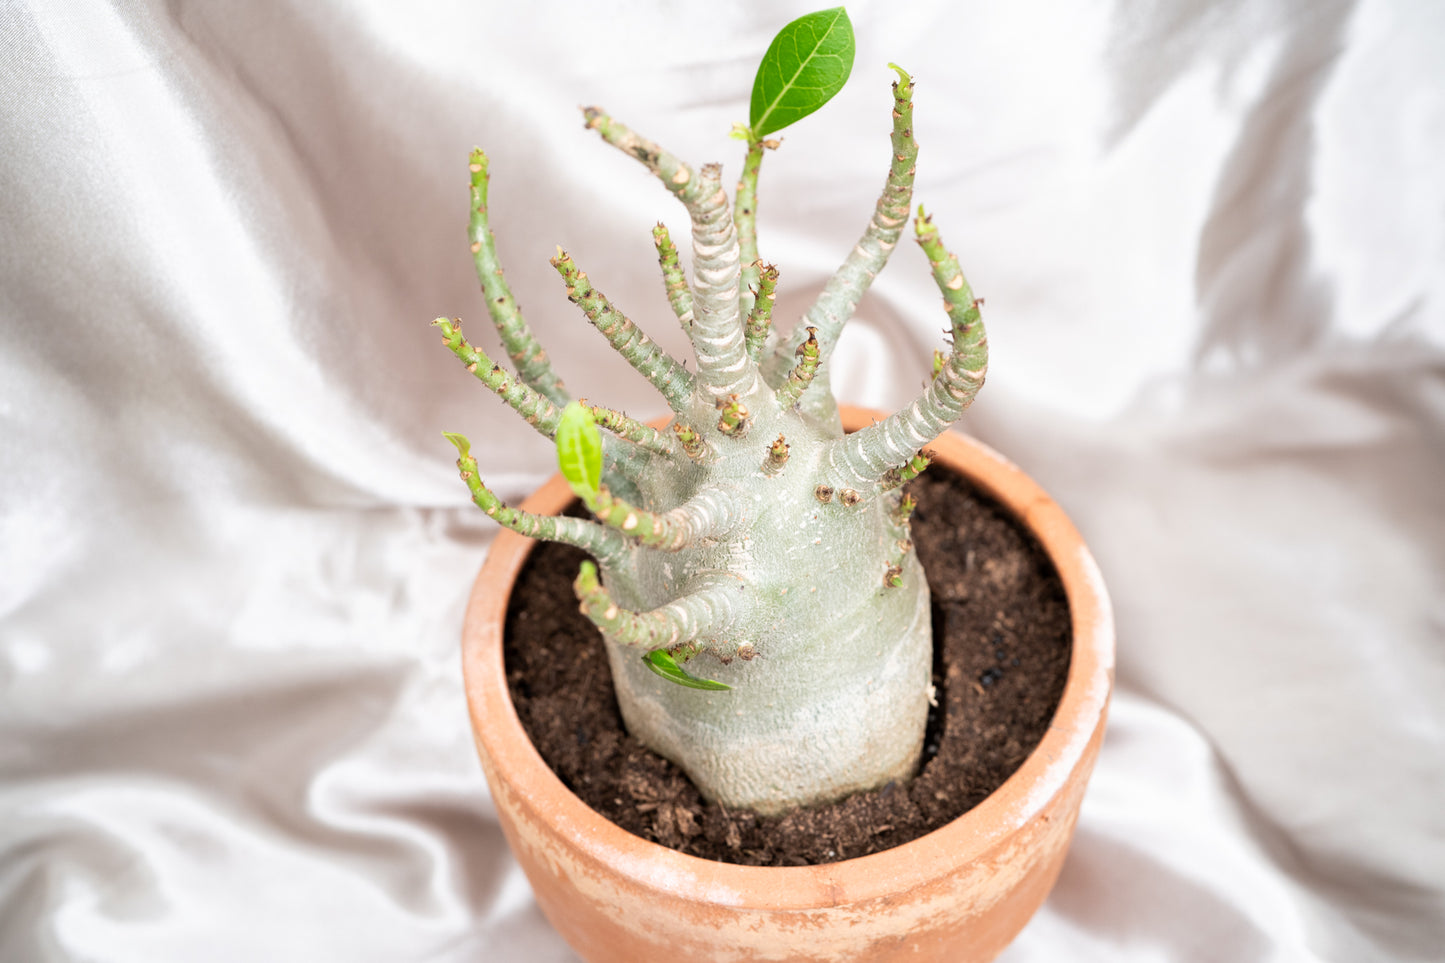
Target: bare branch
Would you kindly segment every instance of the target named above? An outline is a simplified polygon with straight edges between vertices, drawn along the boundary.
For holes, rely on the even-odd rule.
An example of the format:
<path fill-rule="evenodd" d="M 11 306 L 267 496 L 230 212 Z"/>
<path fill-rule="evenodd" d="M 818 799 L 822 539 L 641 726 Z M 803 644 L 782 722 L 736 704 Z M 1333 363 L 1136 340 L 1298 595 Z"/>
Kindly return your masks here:
<path fill-rule="evenodd" d="M 658 390 L 672 409 L 680 414 L 687 410 L 693 388 L 693 378 L 684 367 L 612 305 L 602 293 L 593 288 L 586 274 L 579 270 L 571 258 L 560 248 L 551 262 L 566 282 L 568 298 L 582 309 L 588 319 L 607 339 L 613 348 Z"/>
<path fill-rule="evenodd" d="M 532 333 L 504 278 L 495 250 L 495 240 L 489 225 L 487 203 L 489 182 L 488 158 L 479 148 L 472 151 L 469 168 L 471 174 L 469 235 L 477 275 L 483 289 L 487 309 L 522 382 L 545 397 L 558 408 L 564 407 L 571 399 L 560 378 L 553 370 L 544 350 Z"/>
<path fill-rule="evenodd" d="M 676 443 L 673 438 L 616 410 L 591 404 L 585 399 L 579 399 L 589 409 L 596 423 L 620 438 L 648 451 L 661 455 L 672 455 L 677 451 Z"/>
<path fill-rule="evenodd" d="M 757 288 L 750 312 L 748 313 L 745 329 L 745 340 L 749 356 L 755 360 L 760 359 L 772 329 L 771 318 L 776 296 L 775 292 L 779 274 L 775 265 L 756 263 L 755 281 Z"/>
<path fill-rule="evenodd" d="M 676 551 L 725 534 L 742 521 L 745 499 L 736 488 L 718 485 L 703 489 L 683 504 L 667 512 L 655 513 L 634 506 L 614 496 L 604 487 L 590 507 L 600 522 L 645 546 L 663 551 Z"/>
<path fill-rule="evenodd" d="M 695 172 L 681 161 L 594 107 L 584 108 L 587 126 L 598 131 L 605 140 L 644 163 L 685 205 L 691 218 L 693 238 L 694 322 L 690 332 L 698 362 L 697 384 L 712 401 L 733 394 L 744 396 L 753 393 L 761 381 L 756 364 L 747 355 L 739 306 L 740 272 L 738 239 L 717 164 L 709 164 Z"/>
<path fill-rule="evenodd" d="M 595 566 L 584 562 L 574 586 L 583 613 L 606 635 L 615 642 L 646 651 L 683 645 L 705 636 L 724 632 L 736 617 L 734 610 L 738 593 L 720 586 L 705 588 L 645 613 L 622 609 L 599 582 Z"/>
<path fill-rule="evenodd" d="M 684 331 L 690 331 L 694 318 L 692 293 L 680 264 L 678 251 L 665 225 L 660 222 L 653 228 L 654 243 L 659 255 L 659 262 L 664 278 L 666 293 L 670 304 Z"/>
<path fill-rule="evenodd" d="M 988 347 L 979 307 L 955 257 L 946 250 L 936 228 L 921 209 L 914 225 L 920 244 L 928 255 L 936 282 L 943 295 L 952 330 L 952 348 L 943 365 L 921 397 L 903 410 L 834 442 L 828 460 L 840 480 L 883 482 L 889 471 L 908 462 L 917 451 L 957 420 L 971 403 L 983 383 L 987 367 Z"/>
<path fill-rule="evenodd" d="M 852 317 L 861 298 L 888 260 L 908 219 L 918 148 L 912 129 L 912 81 L 908 74 L 895 66 L 900 78 L 893 86 L 895 104 L 893 108 L 892 157 L 889 174 L 873 215 L 862 236 L 788 340 L 779 344 L 767 367 L 769 377 L 780 376 L 795 350 L 805 339 L 805 327 L 817 328 L 820 347 L 820 363 L 824 369 L 845 323 Z M 835 409 L 835 404 L 826 389 L 829 380 L 825 377 L 817 380 L 817 387 L 804 397 L 804 409 L 830 413 Z"/>
<path fill-rule="evenodd" d="M 784 410 L 790 410 L 796 405 L 813 381 L 819 366 L 819 345 L 816 335 L 816 329 L 809 327 L 807 331 L 807 339 L 797 350 L 798 361 L 783 384 L 776 390 L 775 395 L 779 406 Z"/>
<path fill-rule="evenodd" d="M 739 311 L 741 316 L 750 317 L 760 273 L 756 223 L 758 178 L 765 143 L 748 135 L 748 149 L 735 194 L 734 219 L 738 233 L 741 267 Z M 754 359 L 758 357 L 757 352 L 751 352 Z"/>
<path fill-rule="evenodd" d="M 571 545 L 588 552 L 605 562 L 620 559 L 628 546 L 625 538 L 619 533 L 590 520 L 561 516 L 543 516 L 508 507 L 480 480 L 476 458 L 471 455 L 469 441 L 462 435 L 446 432 L 445 437 L 457 448 L 459 473 L 471 493 L 474 503 L 502 526 L 529 537 Z"/>
<path fill-rule="evenodd" d="M 516 378 L 489 358 L 484 352 L 468 343 L 462 333 L 460 319 L 437 318 L 432 323 L 442 330 L 444 343 L 472 374 L 519 414 L 540 433 L 549 438 L 554 436 L 561 411 L 545 396 Z"/>

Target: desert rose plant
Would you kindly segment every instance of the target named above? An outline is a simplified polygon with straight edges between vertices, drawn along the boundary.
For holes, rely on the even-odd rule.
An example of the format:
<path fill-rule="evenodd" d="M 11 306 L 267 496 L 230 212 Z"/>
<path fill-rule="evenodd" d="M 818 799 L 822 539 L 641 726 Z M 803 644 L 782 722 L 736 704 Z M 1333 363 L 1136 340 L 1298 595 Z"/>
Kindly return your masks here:
<path fill-rule="evenodd" d="M 717 164 L 692 167 L 594 107 L 584 109 L 586 126 L 645 166 L 687 208 L 692 229 L 691 281 L 664 226 L 653 229 L 668 302 L 695 349 L 695 371 L 667 354 L 604 296 L 561 249 L 552 262 L 566 284 L 567 296 L 618 352 L 656 388 L 674 415 L 670 428 L 658 430 L 612 409 L 573 400 L 526 324 L 502 276 L 487 220 L 488 160 L 479 149 L 471 155 L 471 245 L 489 312 L 516 370 L 512 374 L 464 339 L 459 319 L 437 319 L 446 345 L 478 379 L 557 446 L 560 468 L 594 519 L 537 516 L 506 506 L 484 485 L 466 438 L 448 433 L 474 502 L 500 524 L 525 535 L 581 547 L 597 561 L 584 563 L 574 585 L 583 610 L 604 635 L 622 717 L 634 738 L 683 767 L 705 796 L 724 805 L 774 813 L 908 778 L 918 766 L 930 700 L 932 645 L 928 590 L 909 537 L 910 500 L 900 487 L 928 464 L 922 448 L 961 416 L 983 383 L 988 352 L 977 300 L 930 219 L 920 208 L 913 225 L 944 299 L 952 345 L 935 354 L 932 382 L 908 408 L 845 436 L 826 374 L 840 331 L 899 240 L 910 214 L 917 147 L 912 128 L 912 79 L 899 67 L 893 89 L 891 167 L 871 220 L 846 259 L 790 335 L 779 334 L 770 319 L 779 272 L 757 259 L 756 183 L 770 134 L 815 110 L 840 90 L 852 67 L 854 35 L 845 12 L 839 7 L 800 18 L 778 33 L 758 70 L 747 125 L 734 131 L 748 145 L 741 178 L 730 202 Z"/>

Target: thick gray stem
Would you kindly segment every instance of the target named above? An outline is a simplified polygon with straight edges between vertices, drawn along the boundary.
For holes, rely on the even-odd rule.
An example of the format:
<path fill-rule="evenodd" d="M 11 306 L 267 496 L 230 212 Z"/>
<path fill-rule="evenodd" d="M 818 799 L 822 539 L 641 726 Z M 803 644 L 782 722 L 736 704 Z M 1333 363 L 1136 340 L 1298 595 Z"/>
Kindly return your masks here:
<path fill-rule="evenodd" d="M 694 323 L 691 334 L 698 361 L 697 381 L 709 400 L 715 402 L 731 395 L 748 396 L 759 384 L 758 368 L 747 352 L 739 301 L 740 253 L 728 201 L 716 164 L 703 167 L 700 179 L 705 188 L 696 201 L 688 206 L 693 222 Z"/>
<path fill-rule="evenodd" d="M 690 332 L 698 360 L 698 387 L 709 402 L 724 400 L 730 395 L 749 396 L 760 384 L 758 369 L 746 352 L 739 294 L 741 268 L 738 242 L 729 203 L 717 165 L 707 165 L 697 173 L 681 160 L 596 108 L 584 108 L 587 127 L 597 130 L 603 139 L 644 163 L 687 208 L 692 224 L 694 255 L 693 325 Z"/>

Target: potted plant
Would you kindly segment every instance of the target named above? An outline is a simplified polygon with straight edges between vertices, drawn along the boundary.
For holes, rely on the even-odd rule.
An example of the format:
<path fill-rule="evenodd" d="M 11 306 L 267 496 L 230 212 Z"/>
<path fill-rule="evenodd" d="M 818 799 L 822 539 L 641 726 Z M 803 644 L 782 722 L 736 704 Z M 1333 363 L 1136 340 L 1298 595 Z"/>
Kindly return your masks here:
<path fill-rule="evenodd" d="M 475 376 L 556 445 L 562 475 L 519 508 L 506 507 L 484 484 L 466 438 L 448 433 L 474 502 L 504 527 L 477 581 L 465 628 L 465 666 L 473 726 L 502 825 L 548 917 L 587 959 L 988 959 L 1012 937 L 1042 900 L 1058 871 L 1103 729 L 1113 658 L 1107 603 L 1091 559 L 1061 511 L 1018 470 L 981 446 L 944 433 L 970 404 L 983 381 L 988 351 L 977 300 L 930 218 L 919 209 L 913 224 L 944 301 L 953 337 L 921 398 L 880 420 L 839 409 L 827 386 L 827 363 L 840 330 L 895 246 L 909 218 L 917 145 L 912 132 L 912 78 L 895 66 L 892 165 L 872 219 L 840 269 L 791 335 L 770 324 L 777 270 L 757 260 L 756 187 L 769 135 L 821 106 L 841 88 L 852 66 L 853 42 L 847 15 L 839 7 L 794 20 L 772 42 L 754 84 L 742 177 L 730 202 L 716 164 L 695 169 L 599 110 L 585 108 L 586 126 L 641 162 L 687 207 L 694 235 L 691 283 L 665 227 L 653 232 L 670 304 L 697 352 L 694 372 L 665 353 L 604 297 L 561 249 L 553 260 L 571 299 L 615 348 L 656 387 L 674 414 L 666 428 L 570 398 L 522 317 L 500 271 L 487 218 L 488 160 L 479 149 L 471 155 L 471 245 L 489 310 L 517 372 L 510 373 L 465 340 L 458 320 L 437 319 L 445 344 Z M 1052 560 L 1066 591 L 1075 633 L 1069 677 L 1052 728 L 1018 772 L 984 803 L 931 835 L 875 855 L 812 867 L 763 868 L 702 861 L 642 840 L 616 827 L 573 796 L 531 747 L 509 700 L 500 644 L 509 588 L 534 537 L 588 551 L 573 586 L 582 610 L 604 636 L 619 708 L 630 734 L 686 771 L 708 800 L 768 815 L 909 779 L 918 767 L 933 688 L 928 588 L 910 537 L 911 499 L 900 489 L 936 456 L 1027 524 Z M 590 510 L 591 519 L 557 515 L 575 496 Z"/>

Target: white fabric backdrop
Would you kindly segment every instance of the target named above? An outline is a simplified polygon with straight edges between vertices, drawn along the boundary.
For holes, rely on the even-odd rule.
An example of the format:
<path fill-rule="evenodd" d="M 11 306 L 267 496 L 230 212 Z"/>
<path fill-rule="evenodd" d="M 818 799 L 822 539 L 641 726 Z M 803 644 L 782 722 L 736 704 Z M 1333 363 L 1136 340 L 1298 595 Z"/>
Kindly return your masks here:
<path fill-rule="evenodd" d="M 641 169 L 582 129 L 576 105 L 597 102 L 685 157 L 739 165 L 729 125 L 744 118 L 753 68 L 776 28 L 811 7 L 799 2 L 505 4 L 300 0 L 247 3 L 0 2 L 0 213 L 0 959 L 22 961 L 573 960 L 538 912 L 499 834 L 467 733 L 456 649 L 465 592 L 492 534 L 456 479 L 442 429 L 468 432 L 495 487 L 517 497 L 552 471 L 547 447 L 464 375 L 427 325 L 436 314 L 462 315 L 489 349 L 465 238 L 467 149 L 481 143 L 494 157 L 493 217 L 514 288 L 575 390 L 646 416 L 662 407 L 569 307 L 546 259 L 560 241 L 602 288 L 669 347 L 681 348 L 656 277 L 648 227 L 662 217 L 681 235 L 680 211 Z M 778 318 L 793 319 L 861 230 L 887 167 L 889 59 L 916 74 L 919 190 L 986 302 L 994 366 L 966 427 L 1032 472 L 1074 514 L 1109 578 L 1119 622 L 1119 689 L 1110 731 L 1059 888 L 1005 961 L 1445 960 L 1445 6 L 1405 0 L 961 4 L 850 3 L 859 38 L 854 80 L 828 109 L 791 130 L 762 172 L 762 249 L 783 272 Z M 895 408 L 917 390 L 944 322 L 921 255 L 906 245 L 878 283 L 840 350 L 834 383 L 847 401 Z"/>

